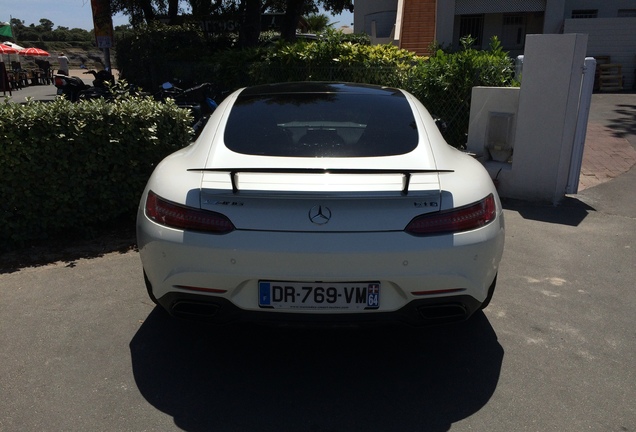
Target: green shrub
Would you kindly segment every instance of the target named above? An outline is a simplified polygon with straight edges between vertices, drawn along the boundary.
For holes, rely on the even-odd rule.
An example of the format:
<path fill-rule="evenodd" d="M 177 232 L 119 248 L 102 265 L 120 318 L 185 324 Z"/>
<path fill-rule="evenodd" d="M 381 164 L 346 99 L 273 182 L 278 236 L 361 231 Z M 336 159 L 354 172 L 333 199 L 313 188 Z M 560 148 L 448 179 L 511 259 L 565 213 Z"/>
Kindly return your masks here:
<path fill-rule="evenodd" d="M 146 181 L 157 163 L 168 154 L 188 144 L 191 137 L 190 112 L 178 108 L 173 103 L 161 104 L 149 98 L 119 97 L 116 101 L 94 100 L 74 104 L 60 98 L 50 103 L 32 102 L 23 105 L 12 103 L 0 104 L 0 197 L 0 250 L 5 250 L 70 228 L 87 230 L 125 215 L 133 216 Z"/>
<path fill-rule="evenodd" d="M 229 91 L 248 86 L 253 85 L 254 81 L 250 74 L 250 70 L 254 64 L 259 64 L 261 63 L 268 49 L 262 48 L 236 49 L 228 49 L 216 53 L 214 57 L 214 63 L 208 66 L 208 78 L 202 81 L 213 83 L 217 85 L 219 89 Z"/>
<path fill-rule="evenodd" d="M 514 73 L 514 62 L 502 49 L 499 41 L 495 36 L 491 40 L 489 50 L 481 51 L 472 48 L 474 40 L 468 37 L 461 39 L 462 48 L 458 52 L 448 53 L 439 48 L 429 60 L 415 66 L 409 84 L 406 88 L 418 98 L 432 113 L 445 121 L 448 127 L 445 137 L 449 143 L 457 147 L 461 147 L 465 144 L 468 130 L 470 107 L 472 88 L 476 86 L 507 86 L 516 85 L 513 79 Z"/>
<path fill-rule="evenodd" d="M 397 85 L 404 72 L 423 60 L 414 54 L 391 45 L 372 45 L 343 41 L 344 34 L 331 32 L 319 41 L 298 41 L 293 44 L 280 43 L 268 51 L 261 61 L 251 65 L 250 74 L 253 84 L 287 81 L 313 80 L 361 82 L 388 85 Z"/>

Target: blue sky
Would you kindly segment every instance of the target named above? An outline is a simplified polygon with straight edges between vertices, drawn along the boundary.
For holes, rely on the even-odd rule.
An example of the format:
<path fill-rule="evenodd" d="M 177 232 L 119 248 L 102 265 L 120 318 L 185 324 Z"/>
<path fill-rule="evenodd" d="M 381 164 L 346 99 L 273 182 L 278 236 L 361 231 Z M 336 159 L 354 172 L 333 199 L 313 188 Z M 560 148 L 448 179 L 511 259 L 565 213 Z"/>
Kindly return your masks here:
<path fill-rule="evenodd" d="M 0 0 L 0 22 L 8 21 L 12 18 L 17 18 L 25 22 L 27 26 L 31 24 L 38 25 L 41 18 L 45 18 L 51 20 L 56 28 L 60 26 L 72 28 L 82 28 L 88 30 L 92 28 L 92 13 L 90 0 Z M 348 12 L 340 16 L 333 17 L 331 22 L 339 21 L 335 26 L 336 28 L 345 25 L 350 25 L 353 21 L 353 14 Z M 115 15 L 113 21 L 115 26 L 129 23 L 127 17 L 120 15 Z"/>

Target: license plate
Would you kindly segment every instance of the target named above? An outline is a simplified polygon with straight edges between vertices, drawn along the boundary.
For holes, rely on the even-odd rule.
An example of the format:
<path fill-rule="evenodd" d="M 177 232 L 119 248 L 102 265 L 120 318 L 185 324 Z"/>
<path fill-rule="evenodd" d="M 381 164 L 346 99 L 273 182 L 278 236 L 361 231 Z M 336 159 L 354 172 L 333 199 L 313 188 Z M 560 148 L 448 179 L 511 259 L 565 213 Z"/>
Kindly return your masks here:
<path fill-rule="evenodd" d="M 361 310 L 378 309 L 379 305 L 380 283 L 376 282 L 342 283 L 313 283 L 291 282 L 259 281 L 259 307 L 264 308 L 299 310 Z"/>

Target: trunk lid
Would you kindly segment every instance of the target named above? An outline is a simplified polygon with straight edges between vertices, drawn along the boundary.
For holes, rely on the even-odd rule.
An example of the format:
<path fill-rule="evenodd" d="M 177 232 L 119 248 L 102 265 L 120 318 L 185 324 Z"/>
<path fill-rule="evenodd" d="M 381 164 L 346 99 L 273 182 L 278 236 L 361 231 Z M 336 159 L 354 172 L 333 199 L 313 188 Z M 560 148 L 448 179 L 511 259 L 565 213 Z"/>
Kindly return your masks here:
<path fill-rule="evenodd" d="M 228 216 L 237 229 L 297 232 L 346 232 L 401 231 L 415 216 L 440 210 L 441 200 L 438 170 L 377 170 L 259 169 L 208 169 L 204 171 L 201 193 L 201 208 L 218 212 Z"/>

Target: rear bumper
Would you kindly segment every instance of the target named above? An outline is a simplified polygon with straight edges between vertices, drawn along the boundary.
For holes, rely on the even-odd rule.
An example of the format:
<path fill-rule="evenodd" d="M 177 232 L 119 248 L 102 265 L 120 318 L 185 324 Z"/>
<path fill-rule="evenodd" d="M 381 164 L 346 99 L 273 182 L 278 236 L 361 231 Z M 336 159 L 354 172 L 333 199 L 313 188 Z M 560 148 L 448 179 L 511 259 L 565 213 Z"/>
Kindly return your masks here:
<path fill-rule="evenodd" d="M 414 300 L 398 310 L 389 312 L 322 314 L 311 314 L 244 310 L 239 308 L 227 299 L 220 297 L 203 296 L 185 293 L 171 292 L 158 299 L 159 305 L 169 312 L 174 317 L 217 324 L 227 324 L 241 322 L 245 322 L 285 326 L 323 326 L 332 327 L 386 323 L 398 323 L 416 326 L 426 326 L 465 321 L 476 311 L 480 309 L 481 302 L 470 296 L 464 295 L 442 298 L 435 298 Z"/>
<path fill-rule="evenodd" d="M 323 323 L 328 325 L 361 322 L 396 321 L 419 325 L 465 320 L 473 314 L 489 297 L 489 288 L 495 279 L 503 248 L 504 236 L 503 218 L 498 217 L 497 221 L 477 230 L 458 234 L 423 238 L 401 233 L 304 233 L 235 231 L 227 235 L 214 236 L 168 229 L 141 218 L 138 228 L 138 241 L 142 263 L 147 276 L 150 295 L 173 316 L 221 323 L 239 321 L 282 323 Z M 260 309 L 258 302 L 258 280 L 301 282 L 335 282 L 378 281 L 381 285 L 379 309 L 370 311 L 291 311 Z"/>

